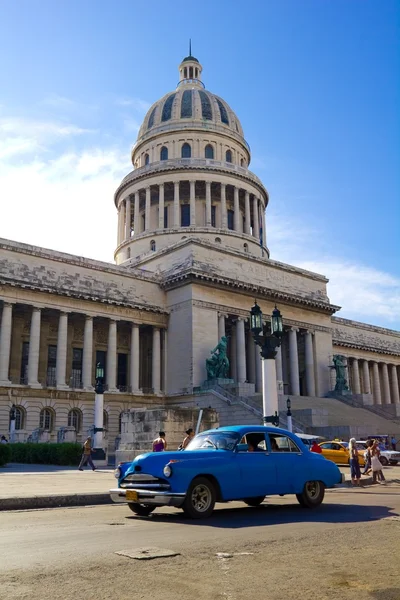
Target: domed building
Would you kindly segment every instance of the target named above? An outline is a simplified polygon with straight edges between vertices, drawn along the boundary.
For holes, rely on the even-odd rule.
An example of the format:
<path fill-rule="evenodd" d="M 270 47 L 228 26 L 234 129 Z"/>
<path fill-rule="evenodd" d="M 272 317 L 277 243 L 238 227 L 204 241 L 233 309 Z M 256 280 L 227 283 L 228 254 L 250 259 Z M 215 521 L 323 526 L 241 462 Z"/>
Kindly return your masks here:
<path fill-rule="evenodd" d="M 119 220 L 114 265 L 7 240 L 0 241 L 0 434 L 8 435 L 11 412 L 15 417 L 14 441 L 82 441 L 94 427 L 94 388 L 97 366 L 104 372 L 106 387 L 103 416 L 106 446 L 112 454 L 121 431 L 122 414 L 136 407 L 214 407 L 221 424 L 258 421 L 261 414 L 262 360 L 250 332 L 249 311 L 256 298 L 267 323 L 276 304 L 283 315 L 283 339 L 276 358 L 276 384 L 282 409 L 290 396 L 293 414 L 301 428 L 323 435 L 346 435 L 357 420 L 371 433 L 399 431 L 400 402 L 399 393 L 400 333 L 334 316 L 340 307 L 330 304 L 325 276 L 272 260 L 267 243 L 268 193 L 260 179 L 250 170 L 251 152 L 238 118 L 225 100 L 205 89 L 200 61 L 190 55 L 180 63 L 178 87 L 153 104 L 146 115 L 131 154 L 133 169 L 123 180 L 113 196 Z M 229 384 L 204 383 L 207 378 L 206 360 L 223 335 L 228 338 Z M 327 398 L 335 388 L 333 355 L 341 355 L 349 392 L 338 401 Z"/>

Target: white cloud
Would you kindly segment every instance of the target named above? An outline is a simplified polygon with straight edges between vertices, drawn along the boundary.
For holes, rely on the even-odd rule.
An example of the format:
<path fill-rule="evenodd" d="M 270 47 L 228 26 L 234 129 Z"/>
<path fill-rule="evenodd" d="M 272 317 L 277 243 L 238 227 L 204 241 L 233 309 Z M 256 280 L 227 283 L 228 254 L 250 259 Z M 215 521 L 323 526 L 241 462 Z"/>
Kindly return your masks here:
<path fill-rule="evenodd" d="M 138 98 L 120 98 L 116 100 L 116 104 L 123 107 L 130 108 L 138 112 L 143 113 L 147 112 L 151 105 L 150 103 L 145 100 Z"/>

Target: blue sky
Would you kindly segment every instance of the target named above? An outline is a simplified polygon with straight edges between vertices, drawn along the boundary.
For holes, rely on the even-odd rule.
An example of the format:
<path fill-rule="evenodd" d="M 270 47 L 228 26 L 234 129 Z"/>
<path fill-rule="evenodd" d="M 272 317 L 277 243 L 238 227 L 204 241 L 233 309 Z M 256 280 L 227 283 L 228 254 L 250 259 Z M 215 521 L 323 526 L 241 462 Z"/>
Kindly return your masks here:
<path fill-rule="evenodd" d="M 188 37 L 192 37 L 192 52 L 203 64 L 203 79 L 207 88 L 223 97 L 239 116 L 252 151 L 251 169 L 262 179 L 271 196 L 267 214 L 267 235 L 272 258 L 326 274 L 330 279 L 328 290 L 332 302 L 343 306 L 340 316 L 400 329 L 400 206 L 400 96 L 400 4 L 394 1 L 348 0 L 255 0 L 247 4 L 223 0 L 195 2 L 150 2 L 87 0 L 2 0 L 0 26 L 0 195 L 1 207 L 0 236 L 111 262 L 116 242 L 116 217 L 112 194 L 119 180 L 130 170 L 129 151 L 148 106 L 177 85 L 179 61 L 188 53 Z"/>

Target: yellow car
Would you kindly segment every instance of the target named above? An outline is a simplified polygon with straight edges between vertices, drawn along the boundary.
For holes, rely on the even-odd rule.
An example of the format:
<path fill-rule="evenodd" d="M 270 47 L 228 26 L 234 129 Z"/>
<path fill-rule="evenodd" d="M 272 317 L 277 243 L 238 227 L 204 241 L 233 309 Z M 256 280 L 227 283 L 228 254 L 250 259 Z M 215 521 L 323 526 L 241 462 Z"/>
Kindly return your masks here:
<path fill-rule="evenodd" d="M 335 441 L 331 441 L 320 443 L 319 445 L 322 451 L 322 455 L 329 460 L 333 461 L 337 464 L 349 464 L 350 459 L 349 450 L 348 451 L 349 444 L 346 442 L 334 440 Z M 357 444 L 357 448 L 359 452 L 359 463 L 361 467 L 365 465 L 364 455 L 365 449 L 361 444 Z"/>

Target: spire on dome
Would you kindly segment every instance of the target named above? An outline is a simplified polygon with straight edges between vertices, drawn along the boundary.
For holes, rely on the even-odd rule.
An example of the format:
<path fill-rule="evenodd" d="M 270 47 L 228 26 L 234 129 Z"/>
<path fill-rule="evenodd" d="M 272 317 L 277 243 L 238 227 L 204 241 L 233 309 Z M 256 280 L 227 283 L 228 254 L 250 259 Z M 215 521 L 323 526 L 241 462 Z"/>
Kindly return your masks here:
<path fill-rule="evenodd" d="M 184 58 L 181 63 L 179 67 L 180 76 L 180 80 L 178 85 L 185 84 L 200 84 L 203 88 L 204 86 L 201 80 L 202 67 L 197 58 L 192 56 L 191 37 L 189 40 L 189 55 Z"/>

